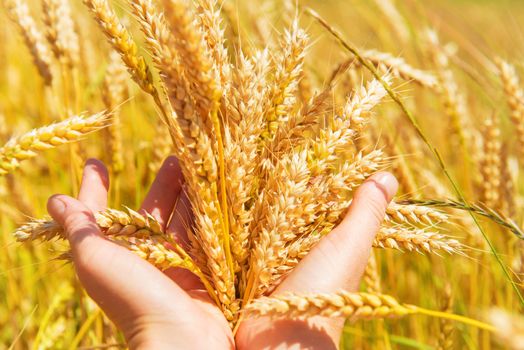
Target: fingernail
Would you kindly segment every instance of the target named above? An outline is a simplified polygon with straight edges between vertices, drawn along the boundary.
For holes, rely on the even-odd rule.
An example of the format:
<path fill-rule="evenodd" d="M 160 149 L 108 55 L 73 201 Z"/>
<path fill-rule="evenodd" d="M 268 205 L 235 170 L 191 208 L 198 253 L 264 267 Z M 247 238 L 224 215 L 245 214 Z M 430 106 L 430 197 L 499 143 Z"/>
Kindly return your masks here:
<path fill-rule="evenodd" d="M 54 214 L 58 215 L 62 215 L 64 214 L 66 209 L 66 205 L 64 201 L 58 197 L 60 196 L 58 195 L 53 195 L 49 200 L 49 202 L 52 207 Z"/>
<path fill-rule="evenodd" d="M 388 202 L 392 200 L 398 189 L 398 182 L 392 174 L 388 172 L 381 172 L 374 175 L 370 178 L 375 184 L 384 194 Z"/>

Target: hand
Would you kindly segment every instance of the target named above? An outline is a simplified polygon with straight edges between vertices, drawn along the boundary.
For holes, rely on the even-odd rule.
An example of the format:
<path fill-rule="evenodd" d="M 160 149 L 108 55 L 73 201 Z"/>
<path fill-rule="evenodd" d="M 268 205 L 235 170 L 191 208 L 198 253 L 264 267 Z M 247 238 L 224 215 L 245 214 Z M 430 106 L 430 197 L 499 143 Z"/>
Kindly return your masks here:
<path fill-rule="evenodd" d="M 96 224 L 92 213 L 106 209 L 108 190 L 108 172 L 100 161 L 90 160 L 86 163 L 78 200 L 64 195 L 55 195 L 48 200 L 48 211 L 53 218 L 64 227 L 72 250 L 74 265 L 79 278 L 86 291 L 123 333 L 131 349 L 234 349 L 233 336 L 228 323 L 217 306 L 213 303 L 202 285 L 195 276 L 183 269 L 170 269 L 164 273 L 126 249 L 105 239 Z M 152 214 L 181 245 L 188 244 L 185 229 L 189 223 L 189 204 L 182 193 L 182 175 L 176 159 L 170 156 L 163 164 L 140 209 Z M 174 210 L 173 219 L 166 225 Z"/>
<path fill-rule="evenodd" d="M 368 179 L 357 190 L 349 210 L 345 218 L 335 229 L 322 239 L 275 290 L 271 295 L 276 295 L 285 292 L 335 292 L 341 290 L 357 291 L 363 272 L 368 261 L 373 240 L 384 218 L 386 208 L 399 187 L 397 181 L 389 172 L 379 172 Z M 321 349 L 326 350 L 338 348 L 345 320 L 320 317 L 313 317 L 306 320 L 297 320 L 282 318 L 272 319 L 267 318 L 247 319 L 242 322 L 236 335 L 237 349 Z"/>
<path fill-rule="evenodd" d="M 86 165 L 78 200 L 62 195 L 50 197 L 48 208 L 50 215 L 65 228 L 72 250 L 76 271 L 87 292 L 123 332 L 131 349 L 147 348 L 214 349 L 230 349 L 235 347 L 231 330 L 218 307 L 213 303 L 196 277 L 182 269 L 172 269 L 163 273 L 125 249 L 104 239 L 94 220 L 93 213 L 105 209 L 107 204 L 108 176 L 104 164 L 91 159 Z M 292 292 L 331 292 L 341 289 L 356 290 L 367 261 L 373 239 L 384 216 L 385 208 L 399 186 L 393 176 L 387 173 L 377 173 L 359 188 L 347 216 L 340 225 L 322 240 L 273 293 Z M 289 348 L 328 349 L 337 347 L 344 321 L 316 317 L 305 321 L 285 319 L 245 319 L 240 326 L 236 338 L 238 349 Z M 169 157 L 161 168 L 141 208 L 154 216 L 181 245 L 187 244 L 186 228 L 190 219 L 189 205 L 181 192 L 182 175 L 175 158 Z M 174 210 L 173 219 L 165 226 Z"/>

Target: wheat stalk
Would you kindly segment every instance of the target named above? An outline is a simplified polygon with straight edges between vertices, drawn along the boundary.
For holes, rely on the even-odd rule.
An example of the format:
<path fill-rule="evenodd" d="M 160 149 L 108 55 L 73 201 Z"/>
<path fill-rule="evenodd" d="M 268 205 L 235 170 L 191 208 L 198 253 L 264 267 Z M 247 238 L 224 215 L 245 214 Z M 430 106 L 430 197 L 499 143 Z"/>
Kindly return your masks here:
<path fill-rule="evenodd" d="M 108 118 L 109 114 L 106 111 L 88 116 L 74 116 L 63 121 L 52 124 L 33 130 L 18 137 L 13 138 L 0 148 L 0 175 L 4 175 L 19 167 L 21 161 L 35 157 L 37 152 L 80 140 L 87 134 L 107 126 Z"/>

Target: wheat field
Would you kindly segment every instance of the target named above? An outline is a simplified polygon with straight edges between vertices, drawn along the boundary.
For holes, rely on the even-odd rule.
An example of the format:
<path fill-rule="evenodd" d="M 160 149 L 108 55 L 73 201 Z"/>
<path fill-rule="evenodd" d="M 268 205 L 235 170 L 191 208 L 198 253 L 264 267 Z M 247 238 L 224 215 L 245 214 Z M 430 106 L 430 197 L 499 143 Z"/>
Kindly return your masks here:
<path fill-rule="evenodd" d="M 109 209 L 95 214 L 96 222 L 107 239 L 130 250 L 162 270 L 179 266 L 197 275 L 234 330 L 243 316 L 347 317 L 340 349 L 524 349 L 524 83 L 524 69 L 521 58 L 524 48 L 524 3 L 517 0 L 350 0 L 346 1 L 234 0 L 0 0 L 0 158 L 0 349 L 126 349 L 124 337 L 83 290 L 71 267 L 69 248 L 62 227 L 47 216 L 46 199 L 56 193 L 77 195 L 85 159 L 98 157 L 108 165 L 111 178 Z M 392 172 L 399 179 L 400 189 L 386 213 L 358 292 L 268 295 L 341 220 L 357 187 L 380 169 Z M 189 244 L 183 247 L 172 240 L 153 216 L 137 210 L 164 159 L 170 155 L 178 157 L 185 180 L 184 188 L 193 220 L 187 223 Z"/>

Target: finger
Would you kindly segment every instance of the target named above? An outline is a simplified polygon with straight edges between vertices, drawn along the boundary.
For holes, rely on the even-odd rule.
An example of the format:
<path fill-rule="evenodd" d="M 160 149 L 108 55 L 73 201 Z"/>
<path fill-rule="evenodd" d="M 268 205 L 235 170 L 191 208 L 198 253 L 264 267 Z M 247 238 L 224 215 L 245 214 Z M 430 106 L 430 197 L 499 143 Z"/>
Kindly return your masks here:
<path fill-rule="evenodd" d="M 191 205 L 186 192 L 180 194 L 171 220 L 167 229 L 166 233 L 170 234 L 177 243 L 181 245 L 184 249 L 188 248 L 190 244 L 187 231 L 191 229 L 192 221 L 192 213 Z M 203 285 L 199 278 L 188 270 L 180 268 L 173 268 L 165 271 L 166 275 L 168 276 L 183 289 L 187 291 L 202 289 Z"/>
<path fill-rule="evenodd" d="M 93 212 L 99 212 L 107 208 L 107 202 L 109 183 L 109 177 L 107 169 L 101 161 L 94 159 L 88 159 L 85 164 L 83 176 L 78 198 L 82 202 Z"/>
<path fill-rule="evenodd" d="M 88 293 L 104 310 L 108 315 L 125 333 L 127 329 L 136 325 L 137 320 L 142 320 L 150 315 L 183 315 L 184 321 L 191 317 L 194 304 L 188 295 L 178 286 L 152 265 L 148 263 L 126 249 L 107 240 L 102 236 L 96 224 L 92 213 L 82 202 L 64 195 L 57 195 L 50 198 L 48 202 L 48 211 L 55 220 L 64 227 L 72 249 L 74 264 L 80 280 Z"/>
<path fill-rule="evenodd" d="M 183 177 L 176 157 L 172 156 L 166 159 L 160 169 L 142 205 L 141 210 L 149 213 L 157 219 L 164 229 L 171 215 L 178 196 L 182 187 Z"/>
<path fill-rule="evenodd" d="M 342 289 L 357 290 L 359 285 L 360 279 L 368 259 L 373 240 L 384 218 L 387 206 L 397 191 L 398 183 L 392 174 L 386 172 L 382 172 L 374 175 L 364 182 L 356 192 L 349 210 L 343 221 L 330 233 L 319 242 L 277 289 L 276 294 L 283 291 L 324 292 L 331 292 Z"/>

